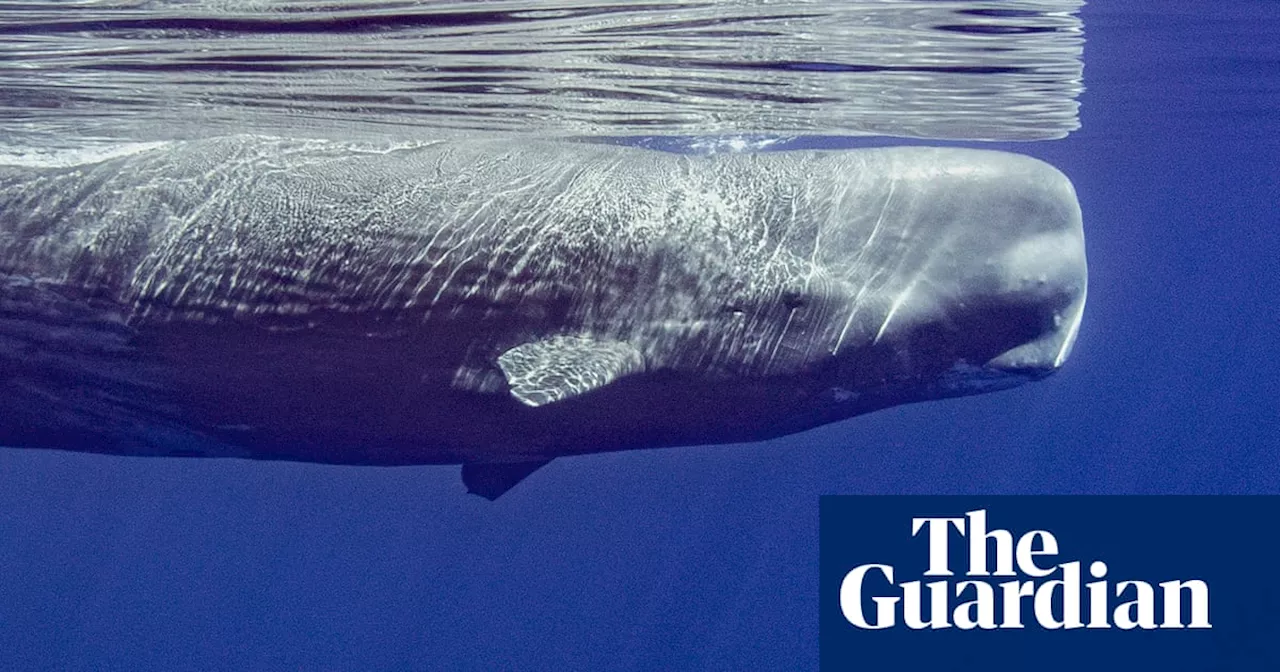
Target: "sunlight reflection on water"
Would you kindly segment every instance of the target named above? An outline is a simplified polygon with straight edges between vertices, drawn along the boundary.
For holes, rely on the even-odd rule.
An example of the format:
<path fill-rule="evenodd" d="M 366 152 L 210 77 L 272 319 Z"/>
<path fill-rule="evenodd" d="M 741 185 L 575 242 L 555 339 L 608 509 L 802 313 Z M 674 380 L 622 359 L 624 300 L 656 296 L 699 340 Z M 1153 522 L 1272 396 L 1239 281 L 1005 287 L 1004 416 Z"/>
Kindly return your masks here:
<path fill-rule="evenodd" d="M 1083 34 L 1078 0 L 1021 0 L 1009 2 L 836 2 L 827 0 L 622 2 L 618 0 L 373 2 L 323 5 L 294 1 L 219 0 L 104 2 L 0 2 L 0 113 L 9 121 L 6 141 L 56 142 L 69 137 L 148 140 L 214 135 L 249 130 L 328 136 L 429 129 L 526 131 L 547 135 L 782 134 L 884 135 L 923 138 L 1029 140 L 1061 137 L 1078 127 L 1077 97 L 1081 89 Z"/>

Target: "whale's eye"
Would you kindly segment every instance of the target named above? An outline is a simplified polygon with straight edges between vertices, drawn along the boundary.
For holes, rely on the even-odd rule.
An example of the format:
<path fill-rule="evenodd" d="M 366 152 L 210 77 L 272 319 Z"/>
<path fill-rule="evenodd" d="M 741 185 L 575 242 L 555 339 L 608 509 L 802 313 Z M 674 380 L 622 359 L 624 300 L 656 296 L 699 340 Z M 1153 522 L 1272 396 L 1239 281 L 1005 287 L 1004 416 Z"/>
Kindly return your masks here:
<path fill-rule="evenodd" d="M 808 304 L 804 297 L 795 292 L 784 292 L 782 296 L 782 303 L 790 310 L 795 310 L 803 307 Z"/>

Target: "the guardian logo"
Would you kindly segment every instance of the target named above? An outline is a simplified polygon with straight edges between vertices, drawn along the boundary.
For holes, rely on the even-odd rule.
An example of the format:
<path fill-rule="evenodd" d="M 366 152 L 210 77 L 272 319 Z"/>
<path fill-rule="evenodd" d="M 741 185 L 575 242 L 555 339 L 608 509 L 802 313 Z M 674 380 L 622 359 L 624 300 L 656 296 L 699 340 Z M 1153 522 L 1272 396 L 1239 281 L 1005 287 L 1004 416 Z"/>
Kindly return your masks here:
<path fill-rule="evenodd" d="M 928 568 L 923 577 L 941 577 L 934 580 L 903 580 L 892 564 L 862 564 L 848 571 L 839 585 L 839 607 L 846 621 L 859 629 L 880 630 L 903 626 L 915 630 L 952 628 L 990 630 L 1035 627 L 1046 629 L 1156 629 L 1211 628 L 1209 617 L 1210 586 L 1200 579 L 1162 581 L 1154 586 L 1143 580 L 1111 580 L 1105 561 L 1058 560 L 1058 541 L 1049 530 L 1030 530 L 1018 536 L 1006 529 L 988 529 L 986 509 L 968 511 L 963 517 L 912 518 L 910 535 L 928 541 Z M 960 580 L 951 565 L 950 543 L 967 543 L 967 564 Z"/>

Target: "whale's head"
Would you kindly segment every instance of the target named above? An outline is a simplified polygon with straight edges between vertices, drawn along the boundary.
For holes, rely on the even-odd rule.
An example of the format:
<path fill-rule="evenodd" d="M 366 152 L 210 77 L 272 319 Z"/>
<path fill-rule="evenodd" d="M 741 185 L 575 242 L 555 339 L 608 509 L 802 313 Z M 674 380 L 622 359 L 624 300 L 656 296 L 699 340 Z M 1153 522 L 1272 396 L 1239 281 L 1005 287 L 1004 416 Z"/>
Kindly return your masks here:
<path fill-rule="evenodd" d="M 869 192 L 856 162 L 847 167 L 847 189 L 821 232 L 832 248 L 820 253 L 830 279 L 825 291 L 836 296 L 832 322 L 822 328 L 837 370 L 832 397 L 878 396 L 893 401 L 947 397 L 1005 388 L 1046 376 L 1063 366 L 1075 341 L 1085 303 L 1087 276 L 1081 214 L 1073 187 L 1067 177 L 1045 162 L 1016 154 L 964 149 L 900 148 L 884 156 L 876 177 L 889 185 Z"/>
<path fill-rule="evenodd" d="M 755 375 L 816 381 L 810 389 L 825 414 L 852 415 L 888 405 L 1002 389 L 1050 375 L 1065 363 L 1075 341 L 1085 301 L 1087 272 L 1080 210 L 1072 184 L 1061 172 L 1039 160 L 1004 152 L 947 148 L 895 148 L 824 155 L 815 168 L 822 173 L 796 209 L 814 222 L 809 229 L 794 228 L 785 255 L 774 254 L 770 260 L 790 259 L 790 273 L 777 282 L 757 282 L 756 299 L 739 309 L 747 325 L 735 332 L 738 360 L 752 364 Z"/>

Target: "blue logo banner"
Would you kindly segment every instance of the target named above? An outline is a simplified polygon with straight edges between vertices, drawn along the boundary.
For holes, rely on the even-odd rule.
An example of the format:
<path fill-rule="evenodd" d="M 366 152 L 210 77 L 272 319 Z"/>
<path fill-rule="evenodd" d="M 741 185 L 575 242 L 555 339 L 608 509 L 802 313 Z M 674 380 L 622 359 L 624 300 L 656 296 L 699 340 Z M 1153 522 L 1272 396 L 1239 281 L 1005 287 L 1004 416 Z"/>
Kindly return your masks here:
<path fill-rule="evenodd" d="M 824 496 L 820 505 L 820 654 L 822 671 L 853 670 L 1201 670 L 1280 671 L 1280 497 L 1190 496 Z"/>

